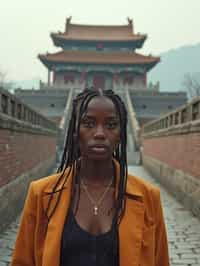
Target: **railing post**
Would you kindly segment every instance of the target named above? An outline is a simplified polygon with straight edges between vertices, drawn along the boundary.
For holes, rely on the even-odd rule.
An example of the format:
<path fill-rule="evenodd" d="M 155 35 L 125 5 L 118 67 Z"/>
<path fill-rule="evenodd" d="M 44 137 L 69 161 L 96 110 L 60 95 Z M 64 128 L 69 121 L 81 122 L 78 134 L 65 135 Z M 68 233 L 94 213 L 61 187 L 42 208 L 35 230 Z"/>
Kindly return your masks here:
<path fill-rule="evenodd" d="M 2 111 L 2 95 L 0 90 L 0 114 Z"/>

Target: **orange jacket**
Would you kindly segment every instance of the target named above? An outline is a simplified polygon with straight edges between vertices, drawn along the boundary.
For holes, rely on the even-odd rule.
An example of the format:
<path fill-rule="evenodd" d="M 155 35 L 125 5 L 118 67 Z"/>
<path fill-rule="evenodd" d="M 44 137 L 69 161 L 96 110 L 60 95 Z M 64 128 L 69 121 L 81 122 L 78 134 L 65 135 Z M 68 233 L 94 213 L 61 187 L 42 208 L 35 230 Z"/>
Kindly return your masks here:
<path fill-rule="evenodd" d="M 159 189 L 139 178 L 128 175 L 127 192 L 126 211 L 119 227 L 119 244 L 120 266 L 169 266 L 168 250 L 166 233 L 161 204 L 160 199 L 160 194 Z M 69 204 L 70 193 L 71 175 L 65 185 L 60 201 L 54 214 L 50 221 L 47 230 L 47 220 L 44 211 L 47 206 L 50 193 L 58 175 L 53 175 L 31 183 L 22 216 L 14 251 L 11 266 L 59 266 L 60 254 L 61 236 L 65 219 Z M 53 197 L 51 207 L 54 207 L 58 193 L 56 192 Z"/>

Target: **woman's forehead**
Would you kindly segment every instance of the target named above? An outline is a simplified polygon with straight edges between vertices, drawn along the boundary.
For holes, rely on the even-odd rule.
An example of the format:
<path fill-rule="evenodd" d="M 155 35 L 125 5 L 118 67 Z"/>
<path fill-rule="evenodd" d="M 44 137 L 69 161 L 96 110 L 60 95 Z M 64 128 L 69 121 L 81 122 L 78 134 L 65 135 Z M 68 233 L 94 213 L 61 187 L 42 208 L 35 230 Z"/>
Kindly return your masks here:
<path fill-rule="evenodd" d="M 90 102 L 88 104 L 86 112 L 87 114 L 93 112 L 106 112 L 115 115 L 117 114 L 117 111 L 115 106 L 111 99 L 108 98 L 104 96 L 97 96 L 93 98 L 92 98 Z"/>

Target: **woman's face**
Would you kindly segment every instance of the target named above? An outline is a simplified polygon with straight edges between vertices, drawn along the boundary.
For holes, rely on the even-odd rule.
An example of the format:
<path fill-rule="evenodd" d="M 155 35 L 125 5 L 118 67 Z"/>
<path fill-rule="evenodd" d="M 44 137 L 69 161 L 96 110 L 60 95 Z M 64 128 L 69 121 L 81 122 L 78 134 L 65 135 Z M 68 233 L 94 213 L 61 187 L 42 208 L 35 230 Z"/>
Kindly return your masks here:
<path fill-rule="evenodd" d="M 89 102 L 87 110 L 83 115 L 80 124 L 80 146 L 81 156 L 89 159 L 96 160 L 105 160 L 111 158 L 115 147 L 120 141 L 120 127 L 119 118 L 117 114 L 115 106 L 111 100 L 107 98 L 102 96 L 97 96 L 99 97 L 95 97 Z"/>

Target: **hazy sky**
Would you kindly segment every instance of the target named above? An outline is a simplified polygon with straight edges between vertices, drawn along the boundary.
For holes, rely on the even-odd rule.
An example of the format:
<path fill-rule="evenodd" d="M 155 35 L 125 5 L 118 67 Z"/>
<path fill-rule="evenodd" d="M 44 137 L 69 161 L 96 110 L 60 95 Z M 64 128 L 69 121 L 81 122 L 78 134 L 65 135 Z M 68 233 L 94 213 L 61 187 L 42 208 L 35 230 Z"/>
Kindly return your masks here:
<path fill-rule="evenodd" d="M 54 52 L 59 49 L 54 47 L 52 41 L 49 36 L 50 32 L 63 31 L 66 17 L 72 15 L 72 23 L 93 24 L 127 24 L 127 16 L 133 19 L 135 32 L 148 33 L 148 38 L 144 45 L 144 48 L 139 51 L 140 53 L 157 55 L 162 52 L 185 45 L 200 43 L 200 37 L 199 31 L 200 27 L 200 0 L 121 0 L 101 0 L 97 1 L 93 0 L 75 0 L 71 1 L 67 0 L 60 0 L 56 1 L 50 0 L 17 0 L 19 1 L 9 0 L 5 1 L 1 0 L 0 9 L 0 70 L 7 71 L 7 79 L 21 80 L 39 77 L 46 81 L 47 77 L 47 70 L 37 58 L 38 53 Z"/>

